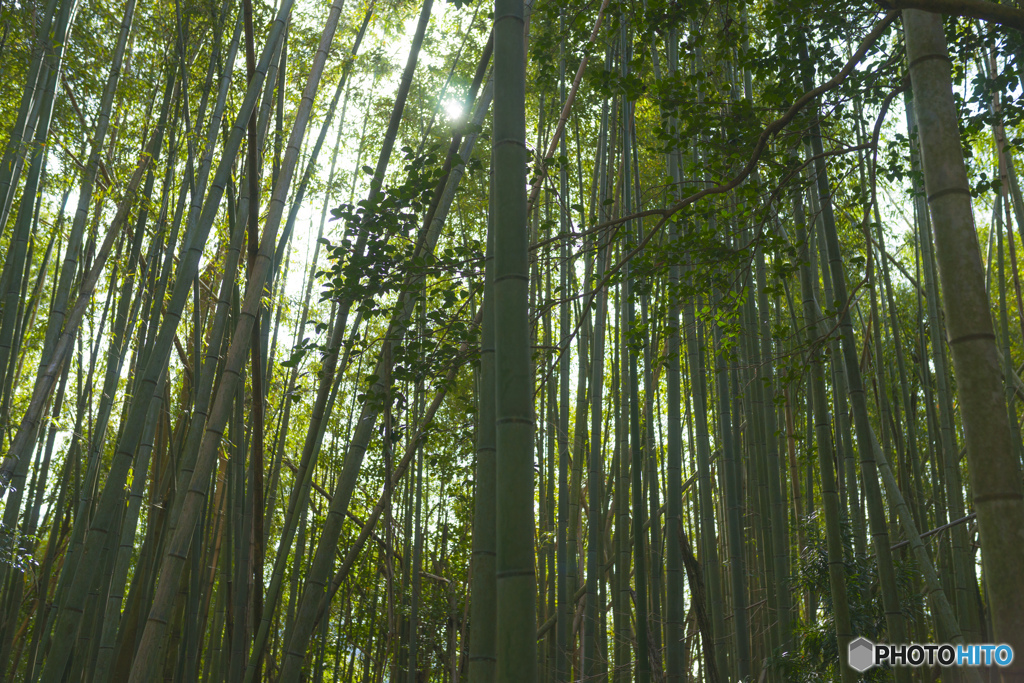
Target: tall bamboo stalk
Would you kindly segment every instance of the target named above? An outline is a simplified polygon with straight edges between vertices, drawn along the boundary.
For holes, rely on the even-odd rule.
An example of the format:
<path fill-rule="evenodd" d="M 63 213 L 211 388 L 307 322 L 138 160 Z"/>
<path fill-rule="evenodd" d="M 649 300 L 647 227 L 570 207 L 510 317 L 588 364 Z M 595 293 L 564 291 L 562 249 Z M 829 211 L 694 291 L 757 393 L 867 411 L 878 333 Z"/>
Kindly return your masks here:
<path fill-rule="evenodd" d="M 954 373 L 957 380 L 974 506 L 977 511 L 985 582 L 989 595 L 995 639 L 1024 652 L 1024 599 L 1019 568 L 1024 562 L 1024 505 L 1019 464 L 1012 448 L 994 336 L 960 142 L 945 39 L 940 16 L 907 9 L 903 17 L 925 181 L 934 228 L 936 252 Z M 1002 680 L 1024 680 L 1024 659 L 1001 671 Z"/>
<path fill-rule="evenodd" d="M 522 0 L 494 0 L 494 61 L 495 83 L 492 158 L 493 179 L 495 375 L 496 477 L 501 483 L 496 492 L 496 682 L 501 683 L 532 683 L 536 680 L 535 607 L 536 580 L 533 568 L 533 416 L 527 310 L 529 280 L 527 250 L 525 111 L 525 47 L 524 4 Z"/>

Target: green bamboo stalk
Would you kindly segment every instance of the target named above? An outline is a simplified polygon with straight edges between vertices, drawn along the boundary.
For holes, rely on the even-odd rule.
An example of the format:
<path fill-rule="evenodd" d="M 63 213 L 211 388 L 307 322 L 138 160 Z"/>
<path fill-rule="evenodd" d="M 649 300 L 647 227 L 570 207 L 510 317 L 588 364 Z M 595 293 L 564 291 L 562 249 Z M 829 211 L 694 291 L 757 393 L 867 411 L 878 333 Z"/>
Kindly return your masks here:
<path fill-rule="evenodd" d="M 840 535 L 840 509 L 834 469 L 821 352 L 814 340 L 818 336 L 819 326 L 814 297 L 814 288 L 808 256 L 808 247 L 801 191 L 797 190 L 793 194 L 796 237 L 800 249 L 802 265 L 800 274 L 805 324 L 812 343 L 809 353 L 811 376 L 809 397 L 813 410 L 819 466 L 821 478 L 821 494 L 825 523 L 830 585 L 838 650 L 840 655 L 839 676 L 844 683 L 854 683 L 857 674 L 848 664 L 848 645 L 853 636 L 849 607 L 842 541 Z M 811 502 L 813 489 L 809 486 L 807 499 Z M 815 609 L 811 609 L 810 614 L 813 619 Z M 810 422 L 811 413 L 810 409 L 807 416 Z"/>
<path fill-rule="evenodd" d="M 69 8 L 63 7 L 58 17 L 54 35 L 53 64 L 43 69 L 44 89 L 39 101 L 34 134 L 26 133 L 33 141 L 30 166 L 18 212 L 8 244 L 0 286 L 3 296 L 3 316 L 0 320 L 0 389 L 2 393 L 2 405 L 0 409 L 0 440 L 4 437 L 7 427 L 10 396 L 14 386 L 13 360 L 18 357 L 18 349 L 14 348 L 16 326 L 20 325 L 19 298 L 26 261 L 29 235 L 32 224 L 32 212 L 49 152 L 48 139 L 54 105 L 54 93 L 62 61 L 64 45 L 70 27 Z M 24 160 L 21 155 L 21 142 L 16 129 L 9 142 L 18 146 L 7 151 L 14 156 L 0 166 L 1 181 L 11 179 L 7 172 L 16 177 Z M 7 226 L 8 202 L 13 200 L 14 185 L 9 190 L 0 186 L 0 213 L 3 220 L 0 225 Z M 10 452 L 0 471 L 0 486 L 6 490 L 13 473 Z M 48 329 L 43 354 L 44 361 L 57 331 Z M 73 247 L 77 250 L 73 232 L 67 248 L 69 255 Z M 57 291 L 56 302 L 67 296 L 63 287 Z M 70 287 L 70 278 L 65 278 L 66 287 Z"/>
<path fill-rule="evenodd" d="M 375 507 L 359 536 L 348 552 L 341 566 L 336 573 L 319 605 L 314 608 L 317 615 L 323 613 L 331 598 L 351 569 L 358 554 L 383 510 L 385 501 L 383 497 Z M 426 249 L 432 250 L 445 219 L 457 188 L 465 170 L 465 164 L 461 163 L 451 170 L 446 182 L 446 186 L 430 227 L 426 235 Z M 489 81 L 480 97 L 472 125 L 476 129 L 483 120 L 490 105 L 493 82 Z M 411 459 L 414 450 L 410 445 L 403 460 L 399 462 L 392 480 L 392 486 L 396 485 L 403 475 Z M 424 414 L 424 420 L 430 420 L 440 405 L 447 390 L 444 384 Z M 460 159 L 469 159 L 478 136 L 472 132 L 464 141 L 459 153 Z M 403 304 L 397 308 L 392 324 L 397 330 L 411 310 Z M 369 430 L 362 432 L 357 438 L 367 438 L 372 430 L 372 423 Z M 333 393 L 324 412 L 329 413 L 334 397 Z M 409 444 L 416 444 L 419 438 L 418 434 L 409 440 Z M 407 292 L 413 291 L 416 280 L 412 279 Z M 359 425 L 367 422 L 367 415 L 363 415 Z M 347 354 L 354 342 L 350 341 L 346 348 Z M 347 360 L 341 363 L 343 368 L 347 364 Z M 315 616 L 314 623 L 321 617 Z"/>
<path fill-rule="evenodd" d="M 686 652 L 684 644 L 683 561 L 680 540 L 683 519 L 682 504 L 682 437 L 680 359 L 681 355 L 680 315 L 681 308 L 678 291 L 682 274 L 679 264 L 671 264 L 669 272 L 669 314 L 667 334 L 666 397 L 667 410 L 666 479 L 666 503 L 665 526 L 666 548 L 666 589 L 665 670 L 667 683 L 681 683 L 686 675 Z M 669 75 L 674 75 L 678 70 L 678 31 L 674 28 L 669 31 L 666 43 Z M 681 152 L 673 149 L 667 156 L 669 174 L 678 189 L 681 178 Z M 680 238 L 678 226 L 673 226 L 672 240 L 677 242 Z M 676 126 L 676 117 L 670 115 L 670 126 Z"/>
<path fill-rule="evenodd" d="M 495 427 L 494 416 L 495 385 L 493 307 L 493 230 L 489 228 L 484 270 L 485 281 L 482 310 L 481 343 L 481 357 L 479 377 L 479 411 L 478 416 L 476 482 L 472 543 L 472 582 L 468 670 L 468 683 L 490 683 L 494 680 L 496 636 L 495 623 L 495 513 L 494 504 L 496 490 L 494 452 Z M 493 210 L 488 214 L 493 221 Z"/>
<path fill-rule="evenodd" d="M 144 369 L 138 375 L 135 395 L 117 451 L 83 549 L 82 559 L 100 550 L 107 534 L 140 438 L 150 399 L 166 365 L 176 325 L 196 271 L 203 244 L 211 227 L 244 129 L 236 122 L 208 196 L 196 230 L 183 248 L 184 255 L 171 299 L 166 308 L 165 321 L 153 345 Z M 65 607 L 56 625 L 56 636 L 53 640 L 57 648 L 47 659 L 43 680 L 61 676 L 71 644 L 69 635 L 77 630 L 79 613 Z M 78 607 L 97 569 L 96 563 L 83 562 L 80 558 L 69 582 L 66 606 Z M 257 71 L 264 74 L 285 21 L 280 16 L 272 31 Z M 248 89 L 241 107 L 239 121 L 245 121 L 259 91 L 257 82 Z M 70 576 L 72 567 L 65 563 L 64 571 Z M 286 17 L 290 5 L 286 1 L 283 8 Z"/>
<path fill-rule="evenodd" d="M 409 607 L 409 614 L 408 679 L 409 683 L 418 683 L 420 666 L 419 651 L 420 606 L 422 587 L 420 572 L 422 571 L 423 531 L 422 506 L 423 502 L 423 444 L 420 440 L 416 446 L 416 470 L 415 491 L 410 481 L 409 488 L 414 501 L 415 511 L 413 524 L 415 537 L 412 550 L 412 560 L 408 565 L 411 576 L 412 589 Z M 422 387 L 418 387 L 416 412 L 420 412 L 422 401 Z M 419 313 L 420 327 L 425 314 L 425 299 L 420 302 Z M 328 619 L 321 619 L 326 624 Z"/>
<path fill-rule="evenodd" d="M 282 676 L 298 676 L 303 653 L 293 643 L 304 643 L 308 635 L 309 624 L 316 622 L 316 616 L 332 593 L 309 589 L 309 585 L 327 586 L 334 548 L 341 530 L 341 521 L 352 495 L 362 459 L 370 440 L 378 410 L 371 402 L 366 402 L 349 446 L 349 453 L 335 489 L 319 544 L 300 603 L 300 612 L 296 619 L 286 647 Z M 441 205 L 430 226 L 421 236 L 420 253 L 432 253 L 456 188 L 462 176 L 462 164 L 449 177 Z M 417 290 L 420 275 L 407 281 L 396 307 L 385 339 L 400 341 L 405 322 L 412 313 L 412 299 L 410 295 Z M 468 158 L 476 138 L 474 134 L 464 142 L 462 158 Z M 478 110 L 479 117 L 486 111 L 489 101 L 486 89 Z M 387 390 L 379 379 L 371 388 L 371 392 L 382 392 Z M 383 369 L 379 362 L 374 374 L 382 378 Z M 302 611 L 311 616 L 303 618 Z"/>
<path fill-rule="evenodd" d="M 70 13 L 65 5 L 58 8 L 58 0 L 50 0 L 41 15 L 38 35 L 42 38 L 33 51 L 32 62 L 27 70 L 25 83 L 17 114 L 9 132 L 0 167 L 0 236 L 6 229 L 15 189 L 18 185 L 26 151 L 24 143 L 34 138 L 37 130 L 39 113 L 51 107 L 40 102 L 36 106 L 38 91 L 46 85 L 51 73 L 55 75 L 60 71 L 63 43 L 66 38 Z M 52 98 L 53 90 L 45 96 Z M 5 273 L 9 264 L 5 263 Z"/>
<path fill-rule="evenodd" d="M 758 297 L 758 313 L 760 317 L 761 353 L 761 364 L 768 396 L 764 403 L 764 428 L 768 447 L 767 460 L 768 489 L 772 535 L 772 559 L 776 581 L 779 588 L 777 594 L 777 616 L 779 623 L 780 649 L 784 652 L 789 652 L 793 646 L 793 633 L 791 621 L 792 601 L 789 583 L 790 570 L 789 559 L 789 528 L 787 524 L 785 486 L 785 469 L 780 461 L 779 446 L 777 436 L 779 429 L 777 418 L 773 355 L 770 341 L 773 337 L 771 333 L 770 312 L 766 279 L 764 252 L 758 248 L 756 255 L 756 274 Z"/>
<path fill-rule="evenodd" d="M 121 538 L 112 568 L 109 591 L 95 670 L 97 681 L 108 675 L 112 659 L 114 642 L 120 621 L 120 613 L 129 564 L 134 546 L 135 528 L 140 510 L 150 449 L 143 449 L 134 465 L 132 487 L 120 534 Z M 127 349 L 125 341 L 130 335 L 129 325 L 133 326 L 141 303 L 141 296 L 131 297 L 134 281 L 133 269 L 138 258 L 148 210 L 143 208 L 139 213 L 129 260 L 128 273 L 124 280 L 114 334 L 107 357 L 107 375 L 105 382 L 104 398 L 113 396 Z M 176 80 L 169 75 L 164 109 L 155 132 L 154 154 L 159 155 L 167 114 L 167 103 Z M 151 196 L 155 175 L 151 167 L 148 172 L 143 196 Z M 106 414 L 101 411 L 100 424 L 104 424 L 109 414 L 109 407 Z M 155 421 L 156 415 L 152 412 L 147 418 L 151 423 Z M 99 457 L 98 449 L 94 447 L 93 457 Z"/>
<path fill-rule="evenodd" d="M 946 597 L 931 560 L 918 532 L 909 508 L 902 495 L 884 452 L 873 437 L 872 444 L 888 496 L 896 510 L 924 579 L 927 593 L 940 638 L 958 645 L 965 642 L 954 612 Z M 978 668 L 965 667 L 959 672 L 968 682 L 977 683 L 981 680 L 981 673 Z"/>
<path fill-rule="evenodd" d="M 529 285 L 527 247 L 525 115 L 525 24 L 523 0 L 494 0 L 494 61 L 495 83 L 492 160 L 493 175 L 495 379 L 496 479 L 502 482 L 496 493 L 496 682 L 501 683 L 533 683 L 536 679 L 536 616 L 535 607 L 536 579 L 533 567 L 533 415 L 527 306 Z"/>
<path fill-rule="evenodd" d="M 237 385 L 239 366 L 247 348 L 268 273 L 272 267 L 271 257 L 299 150 L 319 81 L 341 12 L 342 0 L 338 0 L 331 8 L 303 94 L 289 142 L 285 161 L 271 200 L 270 211 L 257 258 L 253 264 L 242 310 L 225 362 L 224 371 L 212 408 L 189 487 L 183 498 L 174 533 L 162 562 L 159 581 L 153 603 L 132 669 L 130 681 L 143 681 L 156 664 L 177 580 L 183 569 L 184 560 L 209 483 L 210 472 L 217 450 L 234 389 Z M 258 84 L 258 79 L 253 79 L 251 85 Z"/>
<path fill-rule="evenodd" d="M 718 417 L 723 463 L 719 474 L 724 486 L 725 527 L 728 542 L 730 579 L 732 594 L 732 622 L 734 657 L 732 671 L 738 680 L 744 680 L 751 675 L 751 656 L 745 550 L 745 536 L 742 525 L 743 505 L 741 465 L 739 461 L 738 425 L 740 421 L 735 360 L 728 359 L 721 327 L 716 324 L 714 331 L 717 385 L 719 406 Z"/>
<path fill-rule="evenodd" d="M 904 28 L 925 181 L 934 228 L 939 277 L 942 282 L 947 328 L 967 446 L 968 467 L 981 540 L 984 576 L 990 600 L 995 639 L 1024 652 L 1024 592 L 1019 568 L 1024 562 L 1024 546 L 1018 537 L 1024 525 L 1024 505 L 1019 464 L 1012 447 L 989 307 L 959 139 L 949 65 L 941 16 L 907 9 L 903 14 Z M 1003 680 L 1024 680 L 1024 659 L 1001 671 Z"/>
<path fill-rule="evenodd" d="M 240 552 L 236 564 L 236 604 L 234 617 L 245 627 L 235 630 L 228 673 L 230 679 L 236 679 L 241 671 L 251 635 L 249 624 L 261 621 L 263 605 L 262 595 L 264 558 L 263 525 L 265 410 L 266 399 L 263 384 L 261 320 L 262 307 L 256 307 L 249 340 L 250 363 L 249 371 L 250 391 L 249 405 L 251 426 L 249 434 L 250 448 L 246 474 L 246 495 L 240 549 L 247 545 L 247 551 Z M 257 112 L 253 110 L 247 123 L 246 174 L 249 208 L 247 220 L 239 226 L 246 232 L 247 253 L 246 274 L 249 279 L 253 278 L 259 247 L 261 169 L 260 138 L 258 130 Z M 242 0 L 242 6 L 247 80 L 251 83 L 255 76 L 256 61 L 251 0 Z M 284 75 L 287 36 L 283 43 L 279 74 Z M 262 669 L 262 659 L 257 652 L 257 673 Z"/>
<path fill-rule="evenodd" d="M 635 589 L 636 683 L 647 683 L 650 679 L 650 660 L 648 648 L 648 618 L 646 553 L 644 539 L 643 471 L 644 467 L 639 412 L 637 365 L 632 350 L 633 345 L 626 332 L 622 334 L 623 379 L 628 388 L 628 416 L 623 418 L 629 428 L 622 433 L 630 455 L 629 466 L 624 456 L 620 463 L 620 476 L 631 467 L 632 487 L 632 543 Z M 632 162 L 633 111 L 631 102 L 624 98 L 622 110 L 623 118 L 622 172 L 621 181 L 624 216 L 632 213 L 633 184 L 631 176 Z M 625 309 L 623 330 L 634 330 L 636 326 L 630 263 L 627 261 L 623 270 L 624 285 L 622 293 Z M 632 55 L 631 36 L 624 16 L 621 23 L 620 37 L 622 46 L 621 74 L 624 79 L 629 75 Z M 628 560 L 623 565 L 620 590 L 629 591 Z M 625 504 L 628 486 L 623 475 L 619 481 L 624 484 L 621 511 L 628 515 Z M 627 222 L 625 227 L 627 244 L 632 241 L 632 222 Z M 621 540 L 624 547 L 628 542 L 628 532 L 624 532 Z M 622 607 L 628 611 L 627 597 Z"/>
<path fill-rule="evenodd" d="M 624 683 L 632 678 L 632 663 L 631 644 L 633 637 L 630 621 L 631 601 L 629 582 L 631 571 L 631 558 L 629 538 L 629 492 L 628 389 L 628 373 L 625 346 L 624 320 L 626 305 L 621 286 L 616 292 L 615 349 L 614 354 L 616 373 L 613 378 L 615 454 L 612 469 L 614 481 L 614 553 L 615 569 L 612 582 L 615 644 L 614 649 L 614 682 Z"/>
<path fill-rule="evenodd" d="M 997 196 L 995 210 L 995 227 L 997 235 L 998 289 L 1000 338 L 999 339 L 1002 349 L 1003 373 L 1007 376 L 1011 375 L 1014 371 L 1011 360 L 1009 327 L 1007 311 L 1006 290 L 1006 280 L 1003 251 L 1002 216 L 1000 204 L 1005 205 L 1005 192 Z M 1019 457 L 1021 456 L 1020 435 L 1014 403 L 1015 390 L 1011 383 L 1007 381 L 1005 390 L 1008 410 L 1008 417 L 1013 435 L 1013 441 Z"/>
<path fill-rule="evenodd" d="M 126 188 L 124 197 L 99 249 L 94 264 L 81 284 L 78 296 L 67 318 L 65 326 L 56 343 L 46 369 L 41 368 L 34 386 L 29 406 L 20 423 L 4 464 L 4 470 L 14 472 L 20 453 L 24 452 L 35 437 L 45 405 L 50 398 L 63 364 L 66 360 L 77 337 L 78 329 L 106 263 L 106 259 L 129 216 L 129 212 L 151 157 L 144 156 L 137 166 Z M 17 506 L 12 504 L 7 508 L 16 510 Z"/>
<path fill-rule="evenodd" d="M 585 616 L 583 646 L 583 674 L 586 679 L 601 683 L 605 680 L 601 675 L 601 665 L 605 657 L 599 635 L 601 623 L 598 617 L 598 584 L 603 585 L 604 565 L 602 510 L 604 506 L 604 452 L 602 446 L 602 426 L 606 321 L 607 315 L 607 288 L 601 288 L 597 293 L 595 314 L 591 371 L 591 421 L 588 468 L 589 503 Z M 599 134 L 597 169 L 599 203 L 602 213 L 606 213 L 608 154 L 608 104 L 606 99 L 602 104 L 601 126 Z M 603 278 L 607 260 L 607 247 L 598 237 L 592 241 L 597 251 L 597 262 L 594 282 L 600 282 Z M 611 50 L 606 48 L 605 71 L 610 68 Z"/>
<path fill-rule="evenodd" d="M 559 171 L 558 209 L 560 246 L 559 263 L 559 342 L 557 418 L 558 471 L 557 490 L 557 567 L 556 571 L 557 595 L 555 606 L 557 615 L 554 659 L 551 680 L 555 683 L 564 683 L 571 678 L 571 666 L 569 656 L 569 631 L 572 607 L 568 602 L 576 587 L 568 583 L 568 576 L 571 550 L 567 548 L 568 527 L 572 523 L 569 512 L 570 498 L 568 475 L 570 455 L 569 440 L 569 318 L 568 293 L 569 286 L 568 231 L 568 188 L 566 163 L 561 163 Z M 563 107 L 566 99 L 565 72 L 565 46 L 563 37 L 560 46 L 559 73 L 559 89 L 560 103 Z M 560 155 L 566 161 L 566 133 L 563 129 L 559 142 Z M 559 32 L 564 35 L 564 8 L 559 13 Z"/>
<path fill-rule="evenodd" d="M 823 232 L 835 294 L 842 345 L 843 358 L 853 412 L 869 525 L 876 556 L 879 578 L 889 637 L 895 642 L 906 642 L 906 629 L 896 587 L 894 567 L 891 556 L 886 516 L 869 435 L 871 430 L 849 305 L 843 265 L 832 207 L 831 194 L 823 153 L 819 123 L 815 121 L 811 127 L 811 148 L 814 154 L 814 162 L 818 193 L 821 204 Z M 896 672 L 897 681 L 909 681 L 909 670 L 900 667 Z M 808 73 L 805 77 L 805 87 L 811 83 L 812 77 Z M 801 55 L 805 58 L 806 48 L 801 45 Z"/>
<path fill-rule="evenodd" d="M 950 377 L 945 345 L 942 341 L 946 327 L 940 315 L 940 301 L 931 227 L 932 219 L 923 196 L 915 200 L 917 207 L 917 228 L 919 232 L 926 296 L 928 320 L 932 350 L 930 357 L 934 358 L 938 420 L 938 451 L 949 519 L 959 519 L 965 515 L 962 483 L 959 466 L 960 455 L 956 439 Z M 952 563 L 951 580 L 956 613 L 962 628 L 969 632 L 969 607 L 968 584 L 972 582 L 973 574 L 968 565 L 966 529 L 958 524 L 950 530 L 949 538 Z M 916 107 L 908 108 L 908 115 L 913 117 Z"/>

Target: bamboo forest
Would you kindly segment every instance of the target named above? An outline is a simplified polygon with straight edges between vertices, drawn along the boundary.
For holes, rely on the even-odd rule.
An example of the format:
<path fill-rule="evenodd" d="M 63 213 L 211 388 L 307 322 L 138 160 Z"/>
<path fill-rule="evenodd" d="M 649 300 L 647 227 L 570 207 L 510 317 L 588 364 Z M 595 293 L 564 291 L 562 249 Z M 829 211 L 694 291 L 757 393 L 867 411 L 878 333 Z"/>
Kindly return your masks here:
<path fill-rule="evenodd" d="M 835 682 L 1024 683 L 1024 180 L 1024 1 L 988 0 L 0 0 L 0 683 L 546 683 Z"/>

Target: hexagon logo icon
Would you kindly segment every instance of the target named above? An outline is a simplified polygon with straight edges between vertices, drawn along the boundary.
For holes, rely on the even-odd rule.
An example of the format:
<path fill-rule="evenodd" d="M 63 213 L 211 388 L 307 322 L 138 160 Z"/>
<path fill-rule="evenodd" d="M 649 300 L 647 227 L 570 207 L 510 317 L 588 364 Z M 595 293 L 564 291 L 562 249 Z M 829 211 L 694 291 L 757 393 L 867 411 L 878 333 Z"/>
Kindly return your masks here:
<path fill-rule="evenodd" d="M 866 671 L 874 666 L 874 644 L 870 641 L 862 637 L 859 637 L 849 643 L 848 654 L 848 661 L 851 668 L 861 673 Z"/>

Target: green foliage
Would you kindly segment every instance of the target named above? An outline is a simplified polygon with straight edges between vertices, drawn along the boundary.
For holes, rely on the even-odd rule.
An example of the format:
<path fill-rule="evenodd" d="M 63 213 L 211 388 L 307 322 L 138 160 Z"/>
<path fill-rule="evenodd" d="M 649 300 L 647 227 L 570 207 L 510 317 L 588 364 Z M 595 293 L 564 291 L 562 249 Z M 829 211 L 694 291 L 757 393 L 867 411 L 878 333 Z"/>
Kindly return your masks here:
<path fill-rule="evenodd" d="M 16 529 L 10 529 L 0 524 L 0 565 L 4 565 L 23 573 L 29 573 L 40 564 L 32 551 L 32 547 L 38 544 L 40 539 L 35 537 L 27 537 Z"/>
<path fill-rule="evenodd" d="M 838 680 L 839 657 L 829 581 L 829 567 L 826 543 L 822 535 L 820 513 L 815 512 L 802 523 L 805 542 L 792 578 L 792 586 L 796 592 L 809 592 L 818 598 L 818 612 L 812 622 L 799 625 L 799 649 L 789 653 L 775 653 L 769 666 L 780 672 L 787 681 L 809 682 Z M 885 615 L 878 584 L 877 567 L 873 558 L 854 554 L 853 533 L 849 520 L 843 520 L 841 527 L 844 562 L 851 621 L 855 637 L 864 637 L 875 642 L 887 642 Z M 897 586 L 904 616 L 909 623 L 923 612 L 924 595 L 915 584 L 917 571 L 912 559 L 896 560 Z M 890 681 L 891 674 L 887 667 L 873 669 L 863 674 L 863 681 Z"/>

